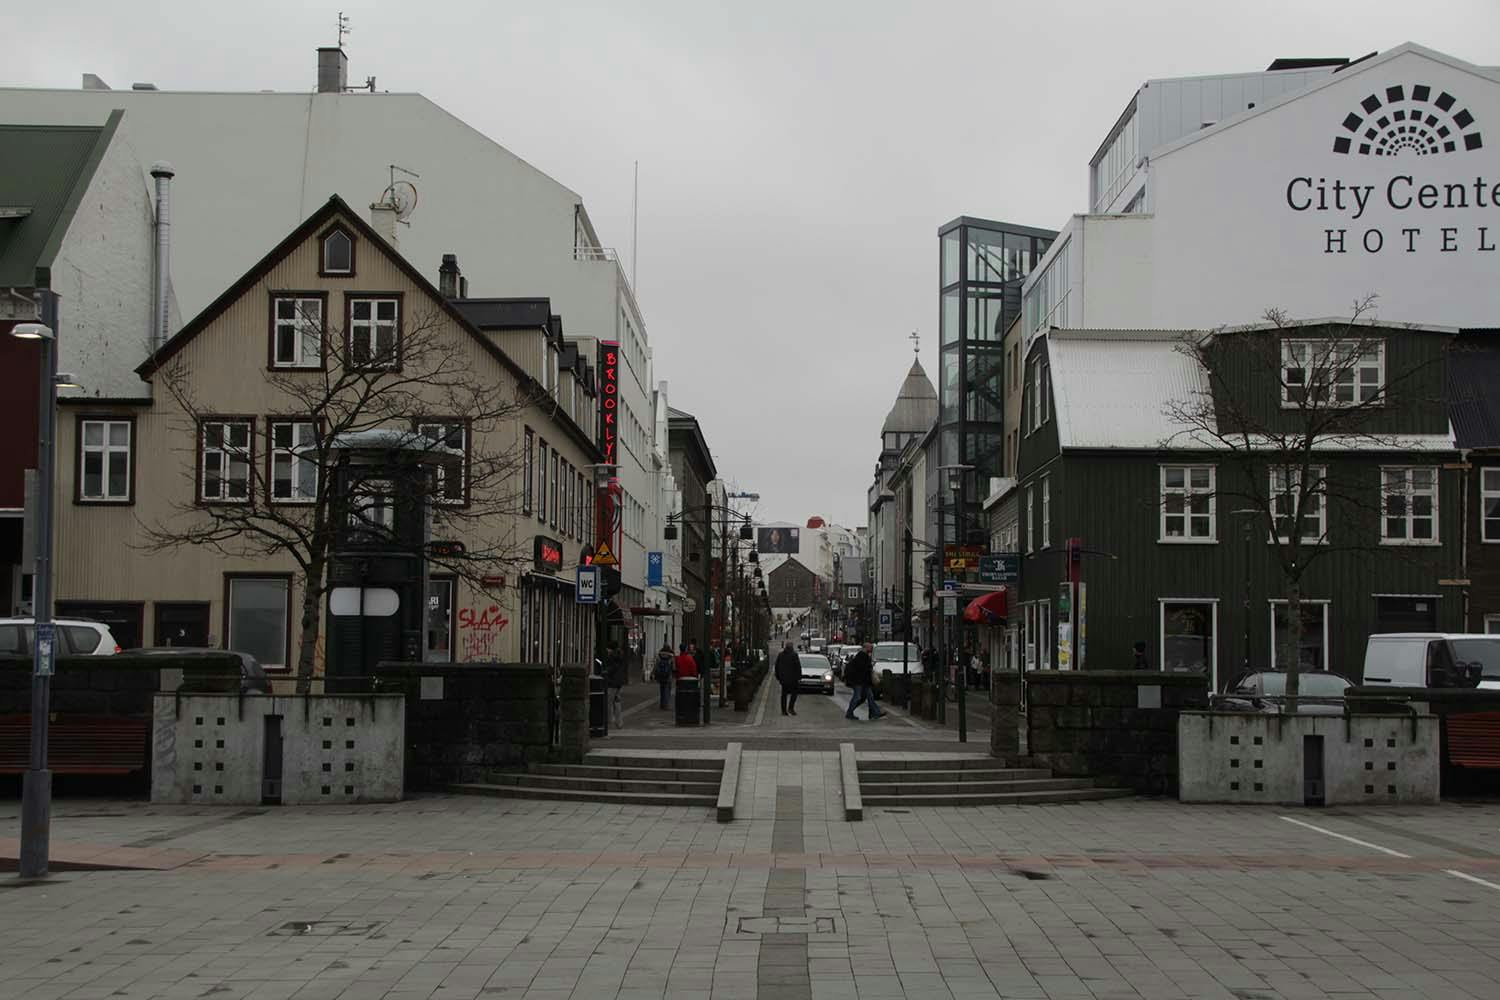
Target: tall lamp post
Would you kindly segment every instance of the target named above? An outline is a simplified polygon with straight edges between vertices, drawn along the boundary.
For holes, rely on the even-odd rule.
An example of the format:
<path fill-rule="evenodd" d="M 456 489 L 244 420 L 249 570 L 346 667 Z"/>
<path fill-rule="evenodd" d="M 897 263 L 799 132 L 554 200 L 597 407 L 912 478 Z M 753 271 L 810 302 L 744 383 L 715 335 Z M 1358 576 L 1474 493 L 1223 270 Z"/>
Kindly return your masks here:
<path fill-rule="evenodd" d="M 953 537 L 955 546 L 961 545 L 964 536 L 961 529 L 964 519 L 964 495 L 965 473 L 974 469 L 973 465 L 956 464 L 940 466 L 939 471 L 947 473 L 949 490 L 953 495 L 954 526 Z M 967 675 L 967 664 L 959 664 L 956 674 L 957 704 L 960 742 L 967 742 L 966 697 Z M 946 680 L 949 659 L 953 654 L 952 648 L 954 623 L 950 620 L 946 624 L 944 671 L 943 676 Z M 946 560 L 946 553 L 940 551 L 940 556 Z"/>
<path fill-rule="evenodd" d="M 29 765 L 23 779 L 22 820 L 18 871 L 21 878 L 40 878 L 48 874 L 50 843 L 51 772 L 48 766 L 48 729 L 50 706 L 50 683 L 55 661 L 54 627 L 52 621 L 52 552 L 53 546 L 52 511 L 55 483 L 58 301 L 54 292 L 39 292 L 42 323 L 20 323 L 10 331 L 16 338 L 39 341 L 42 347 L 39 387 L 39 444 L 34 576 L 33 580 L 34 658 L 31 699 Z"/>

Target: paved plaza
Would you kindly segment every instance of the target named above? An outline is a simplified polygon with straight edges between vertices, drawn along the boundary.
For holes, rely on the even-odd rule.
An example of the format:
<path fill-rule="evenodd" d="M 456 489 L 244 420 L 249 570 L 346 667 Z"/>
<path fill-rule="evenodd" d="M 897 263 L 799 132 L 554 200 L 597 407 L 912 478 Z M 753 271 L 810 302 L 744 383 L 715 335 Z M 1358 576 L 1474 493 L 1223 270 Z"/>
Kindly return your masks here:
<path fill-rule="evenodd" d="M 835 750 L 758 748 L 842 735 L 842 706 L 809 694 L 794 718 L 758 709 L 682 741 L 673 754 L 716 754 L 725 739 L 748 739 L 734 824 L 717 824 L 712 809 L 560 803 L 433 795 L 386 806 L 204 809 L 99 799 L 61 800 L 54 811 L 53 854 L 62 871 L 31 885 L 0 873 L 0 997 L 34 1000 L 162 997 L 271 1000 L 704 998 L 708 1000 L 900 998 L 1363 998 L 1500 996 L 1500 805 L 1318 810 L 1192 806 L 1147 798 L 1048 806 L 868 810 L 862 823 L 843 821 Z M 894 734 L 861 753 L 963 752 L 948 733 L 897 718 L 849 725 L 868 741 Z M 0 802 L 0 857 L 15 857 L 19 805 Z M 648 726 L 641 709 L 600 748 Z"/>

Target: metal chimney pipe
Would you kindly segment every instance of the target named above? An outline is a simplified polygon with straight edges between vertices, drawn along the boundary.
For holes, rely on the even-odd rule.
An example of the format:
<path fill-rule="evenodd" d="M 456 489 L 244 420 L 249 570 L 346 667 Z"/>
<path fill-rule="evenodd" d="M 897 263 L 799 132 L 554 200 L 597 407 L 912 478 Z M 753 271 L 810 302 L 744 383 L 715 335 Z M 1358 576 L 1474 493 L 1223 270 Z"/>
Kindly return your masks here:
<path fill-rule="evenodd" d="M 152 164 L 151 175 L 155 179 L 156 231 L 154 269 L 154 295 L 149 347 L 153 355 L 168 339 L 169 310 L 168 305 L 170 266 L 170 181 L 176 174 L 171 165 L 163 160 Z"/>

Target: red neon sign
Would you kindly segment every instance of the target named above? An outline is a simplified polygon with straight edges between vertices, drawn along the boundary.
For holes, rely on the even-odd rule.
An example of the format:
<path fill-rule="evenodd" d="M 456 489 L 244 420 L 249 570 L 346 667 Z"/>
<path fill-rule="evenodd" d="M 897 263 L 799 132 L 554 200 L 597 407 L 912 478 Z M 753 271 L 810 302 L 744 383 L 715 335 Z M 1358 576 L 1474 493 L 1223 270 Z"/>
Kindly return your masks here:
<path fill-rule="evenodd" d="M 601 341 L 599 347 L 600 393 L 600 424 L 598 442 L 606 464 L 612 465 L 617 464 L 616 448 L 617 444 L 616 418 L 619 407 L 618 394 L 619 383 L 618 374 L 618 341 Z"/>

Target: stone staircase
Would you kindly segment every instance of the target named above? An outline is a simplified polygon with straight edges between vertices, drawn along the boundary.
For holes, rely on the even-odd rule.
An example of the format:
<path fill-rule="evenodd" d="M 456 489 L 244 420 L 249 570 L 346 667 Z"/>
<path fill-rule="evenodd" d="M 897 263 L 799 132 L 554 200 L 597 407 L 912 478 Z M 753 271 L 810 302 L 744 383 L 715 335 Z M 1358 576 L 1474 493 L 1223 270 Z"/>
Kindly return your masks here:
<path fill-rule="evenodd" d="M 542 800 L 603 802 L 636 805 L 670 805 L 714 807 L 718 800 L 725 761 L 712 758 L 677 758 L 590 753 L 581 764 L 532 764 L 524 771 L 495 771 L 482 783 L 450 784 L 447 790 L 453 793 Z"/>
<path fill-rule="evenodd" d="M 1101 787 L 1089 778 L 1058 778 L 1045 768 L 1011 767 L 1000 761 L 979 757 L 926 757 L 895 760 L 857 760 L 859 784 L 864 806 L 944 806 L 1063 803 L 1133 796 L 1131 789 Z"/>

